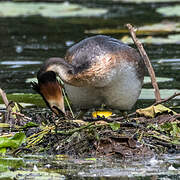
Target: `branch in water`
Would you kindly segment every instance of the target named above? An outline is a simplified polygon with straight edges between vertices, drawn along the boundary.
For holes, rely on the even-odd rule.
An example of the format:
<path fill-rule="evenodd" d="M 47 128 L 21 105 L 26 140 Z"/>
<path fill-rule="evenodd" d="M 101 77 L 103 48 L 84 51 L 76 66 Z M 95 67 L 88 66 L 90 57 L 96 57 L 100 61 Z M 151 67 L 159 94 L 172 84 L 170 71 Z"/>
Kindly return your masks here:
<path fill-rule="evenodd" d="M 161 100 L 159 88 L 157 83 L 154 71 L 150 61 L 148 57 L 146 52 L 145 51 L 141 42 L 137 39 L 136 34 L 135 35 L 136 29 L 130 24 L 125 25 L 127 26 L 129 30 L 133 40 L 139 51 L 141 55 L 141 57 L 142 57 L 147 68 L 150 76 L 152 85 L 155 91 L 154 90 L 156 101 L 157 102 Z"/>

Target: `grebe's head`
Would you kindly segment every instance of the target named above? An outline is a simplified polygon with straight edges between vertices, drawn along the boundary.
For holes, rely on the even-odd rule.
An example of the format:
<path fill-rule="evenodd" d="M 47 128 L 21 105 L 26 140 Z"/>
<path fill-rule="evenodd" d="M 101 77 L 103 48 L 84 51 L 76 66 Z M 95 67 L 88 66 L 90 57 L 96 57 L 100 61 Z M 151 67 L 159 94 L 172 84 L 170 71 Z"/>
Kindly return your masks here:
<path fill-rule="evenodd" d="M 58 115 L 65 114 L 64 99 L 63 100 L 62 88 L 58 81 L 57 81 L 55 72 L 51 71 L 46 71 L 48 72 L 44 72 L 38 73 L 38 84 L 34 82 L 33 84 L 32 82 L 33 89 L 40 94 L 43 98 L 46 104 L 54 113 Z"/>
<path fill-rule="evenodd" d="M 41 95 L 49 108 L 55 113 L 58 115 L 62 114 L 63 112 L 65 115 L 64 101 L 62 92 L 62 88 L 58 81 L 57 82 L 56 75 L 58 75 L 64 82 L 68 82 L 72 79 L 72 75 L 74 70 L 72 66 L 63 59 L 61 58 L 55 57 L 47 59 L 45 62 L 44 62 L 37 75 L 38 83 L 32 83 L 33 89 Z"/>

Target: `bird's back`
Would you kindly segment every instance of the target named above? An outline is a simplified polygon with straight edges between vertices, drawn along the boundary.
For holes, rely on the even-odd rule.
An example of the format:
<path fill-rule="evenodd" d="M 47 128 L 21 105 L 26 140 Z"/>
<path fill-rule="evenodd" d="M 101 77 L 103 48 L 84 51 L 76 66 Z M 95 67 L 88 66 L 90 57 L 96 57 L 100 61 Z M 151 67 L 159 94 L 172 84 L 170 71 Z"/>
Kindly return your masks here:
<path fill-rule="evenodd" d="M 65 59 L 74 66 L 76 67 L 77 71 L 77 73 L 87 69 L 94 63 L 96 63 L 99 61 L 101 61 L 101 57 L 109 55 L 110 56 L 119 56 L 116 60 L 117 62 L 125 59 L 128 61 L 132 61 L 132 62 L 136 61 L 139 62 L 141 58 L 140 57 L 136 50 L 116 39 L 103 35 L 99 35 L 91 37 L 85 39 L 74 45 L 70 48 L 68 49 L 66 54 Z"/>

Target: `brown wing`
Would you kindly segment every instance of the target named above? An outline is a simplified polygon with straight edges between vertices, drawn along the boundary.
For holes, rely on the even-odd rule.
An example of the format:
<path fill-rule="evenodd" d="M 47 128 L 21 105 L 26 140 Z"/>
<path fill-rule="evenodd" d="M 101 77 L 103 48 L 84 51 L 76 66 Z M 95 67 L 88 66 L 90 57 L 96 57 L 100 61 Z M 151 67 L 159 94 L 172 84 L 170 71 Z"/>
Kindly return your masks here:
<path fill-rule="evenodd" d="M 110 67 L 110 65 L 118 63 L 122 63 L 125 61 L 130 62 L 134 64 L 137 70 L 137 75 L 138 77 L 142 77 L 144 73 L 144 64 L 138 52 L 133 48 L 123 43 L 116 39 L 112 38 L 108 36 L 100 35 L 96 36 L 94 36 L 81 41 L 70 48 L 67 52 L 65 57 L 66 61 L 67 61 L 75 67 L 75 74 L 78 74 L 84 72 L 92 73 L 92 70 L 99 69 L 100 66 L 105 66 L 104 62 L 107 62 L 107 58 L 109 62 L 109 64 L 106 69 Z"/>

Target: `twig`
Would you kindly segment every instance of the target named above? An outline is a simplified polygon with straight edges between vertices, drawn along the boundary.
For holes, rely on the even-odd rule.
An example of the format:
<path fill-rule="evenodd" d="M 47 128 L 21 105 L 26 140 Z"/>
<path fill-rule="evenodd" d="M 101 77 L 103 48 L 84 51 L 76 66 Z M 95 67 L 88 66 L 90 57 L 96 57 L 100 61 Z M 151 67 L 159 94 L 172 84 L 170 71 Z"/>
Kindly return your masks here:
<path fill-rule="evenodd" d="M 168 101 L 176 97 L 176 96 L 180 96 L 180 92 L 178 93 L 175 92 L 173 95 L 165 99 L 163 99 L 159 101 L 157 101 L 153 104 L 154 106 Z"/>
<path fill-rule="evenodd" d="M 113 118 L 108 119 L 108 120 L 113 121 L 120 121 L 124 119 L 126 119 L 132 117 L 136 115 L 136 112 L 132 112 L 134 113 L 128 114 L 125 118 L 125 116 Z"/>
<path fill-rule="evenodd" d="M 62 93 L 63 91 L 64 98 L 67 104 L 73 118 L 74 120 L 75 117 L 69 102 L 65 92 L 65 90 L 66 89 L 62 88 Z"/>
<path fill-rule="evenodd" d="M 6 107 L 7 109 L 9 105 L 9 102 L 7 98 L 6 94 L 0 87 L 0 94 L 4 103 Z"/>
<path fill-rule="evenodd" d="M 12 112 L 12 115 L 22 116 L 21 117 L 30 121 L 32 121 L 32 118 L 30 118 L 19 112 Z"/>
<path fill-rule="evenodd" d="M 93 123 L 90 123 L 87 125 L 79 127 L 80 128 L 71 129 L 67 131 L 57 131 L 58 134 L 69 135 L 70 135 L 76 132 L 89 127 L 95 124 L 95 122 L 91 122 Z"/>
<path fill-rule="evenodd" d="M 9 105 L 9 101 L 8 100 L 5 92 L 0 88 L 0 95 L 1 95 L 3 100 L 6 107 L 7 113 L 7 120 L 6 121 L 14 120 L 14 119 L 11 112 L 12 110 L 11 106 Z"/>
<path fill-rule="evenodd" d="M 172 117 L 176 119 L 180 118 L 180 114 L 177 114 Z"/>
<path fill-rule="evenodd" d="M 141 57 L 142 57 L 147 68 L 150 76 L 152 85 L 155 91 L 154 90 L 156 101 L 157 102 L 161 100 L 160 94 L 158 86 L 153 68 L 149 59 L 146 52 L 145 51 L 142 44 L 141 43 L 136 37 L 135 31 L 137 30 L 130 24 L 125 25 L 127 26 L 129 30 L 133 40 L 137 47 L 141 55 Z"/>

